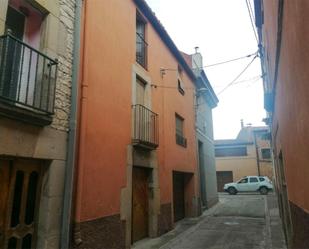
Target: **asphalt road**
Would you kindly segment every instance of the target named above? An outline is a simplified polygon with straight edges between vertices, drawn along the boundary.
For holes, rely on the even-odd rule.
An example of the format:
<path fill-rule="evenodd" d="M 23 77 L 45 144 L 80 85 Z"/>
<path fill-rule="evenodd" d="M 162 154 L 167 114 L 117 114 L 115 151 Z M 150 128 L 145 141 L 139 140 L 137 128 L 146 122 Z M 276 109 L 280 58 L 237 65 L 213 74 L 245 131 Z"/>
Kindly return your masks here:
<path fill-rule="evenodd" d="M 277 210 L 275 197 L 272 193 L 267 196 L 257 195 L 240 194 L 236 195 L 220 194 L 220 202 L 214 207 L 204 213 L 202 217 L 194 219 L 186 219 L 180 222 L 176 227 L 176 229 L 156 239 L 147 239 L 138 243 L 134 248 L 139 249 L 282 249 L 286 248 L 281 228 L 280 219 Z"/>
<path fill-rule="evenodd" d="M 267 246 L 267 231 L 265 215 L 265 197 L 260 195 L 238 195 L 232 196 L 224 194 L 220 194 L 220 202 L 213 211 L 211 215 L 207 217 L 194 227 L 189 230 L 177 239 L 163 247 L 165 249 L 246 249 L 270 249 Z"/>

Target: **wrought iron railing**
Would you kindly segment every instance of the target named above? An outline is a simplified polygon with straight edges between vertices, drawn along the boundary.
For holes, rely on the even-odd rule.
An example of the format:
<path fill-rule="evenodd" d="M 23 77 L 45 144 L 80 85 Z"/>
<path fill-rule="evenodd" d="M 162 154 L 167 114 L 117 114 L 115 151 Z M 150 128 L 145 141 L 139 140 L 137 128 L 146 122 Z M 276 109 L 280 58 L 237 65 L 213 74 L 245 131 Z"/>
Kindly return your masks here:
<path fill-rule="evenodd" d="M 147 49 L 148 45 L 147 43 L 142 36 L 138 33 L 136 33 L 136 60 L 139 64 L 145 68 L 147 68 Z"/>
<path fill-rule="evenodd" d="M 134 145 L 141 145 L 152 148 L 156 148 L 159 144 L 158 114 L 155 113 L 150 110 L 144 106 L 142 105 L 137 104 L 132 106 L 133 110 L 133 117 L 134 121 L 133 128 L 133 136 L 132 141 Z"/>
<path fill-rule="evenodd" d="M 44 54 L 9 34 L 0 36 L 0 101 L 9 104 L 47 115 L 53 114 L 54 108 L 57 68 L 57 61 L 50 58 Z"/>

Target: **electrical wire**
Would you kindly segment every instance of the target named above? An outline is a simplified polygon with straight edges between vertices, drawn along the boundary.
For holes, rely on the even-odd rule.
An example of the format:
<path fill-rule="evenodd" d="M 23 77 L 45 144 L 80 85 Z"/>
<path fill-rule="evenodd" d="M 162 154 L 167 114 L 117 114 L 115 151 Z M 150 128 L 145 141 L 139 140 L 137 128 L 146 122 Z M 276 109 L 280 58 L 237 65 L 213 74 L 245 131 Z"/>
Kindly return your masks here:
<path fill-rule="evenodd" d="M 236 80 L 240 78 L 240 77 L 250 66 L 258 56 L 256 54 L 255 56 L 245 68 L 225 87 L 219 92 L 216 94 L 218 95 L 222 94 L 224 91 L 228 89 L 231 85 L 235 84 Z"/>
<path fill-rule="evenodd" d="M 245 83 L 249 82 L 254 81 L 254 82 L 262 78 L 262 75 L 257 75 L 257 76 L 250 78 L 249 78 L 239 81 L 234 82 L 234 83 L 233 85 Z M 226 86 L 224 85 L 215 85 L 214 87 L 217 88 Z"/>
<path fill-rule="evenodd" d="M 248 58 L 249 58 L 258 54 L 258 52 L 254 52 L 256 53 L 248 54 L 248 55 L 236 58 L 225 61 L 220 62 L 208 65 L 202 67 L 198 67 L 198 69 L 201 69 L 210 67 L 219 65 L 228 63 L 243 59 Z M 178 69 L 168 68 L 161 68 L 162 71 L 178 71 Z"/>
<path fill-rule="evenodd" d="M 250 2 L 247 2 L 251 0 L 246 0 L 246 3 L 250 19 L 251 24 L 254 34 L 255 38 L 257 42 L 258 45 L 259 43 L 259 42 L 256 31 L 253 19 L 253 15 L 252 11 L 251 13 L 252 9 Z"/>
<path fill-rule="evenodd" d="M 178 87 L 169 86 L 159 85 L 152 84 L 151 87 L 155 88 L 159 88 L 174 89 L 178 89 Z M 197 90 L 195 88 L 185 87 L 183 87 L 183 89 L 188 90 Z"/>
<path fill-rule="evenodd" d="M 243 59 L 253 57 L 251 56 L 257 55 L 257 52 L 244 56 L 232 59 L 225 61 L 212 64 L 204 66 L 203 68 L 206 68 L 219 65 L 235 61 Z"/>

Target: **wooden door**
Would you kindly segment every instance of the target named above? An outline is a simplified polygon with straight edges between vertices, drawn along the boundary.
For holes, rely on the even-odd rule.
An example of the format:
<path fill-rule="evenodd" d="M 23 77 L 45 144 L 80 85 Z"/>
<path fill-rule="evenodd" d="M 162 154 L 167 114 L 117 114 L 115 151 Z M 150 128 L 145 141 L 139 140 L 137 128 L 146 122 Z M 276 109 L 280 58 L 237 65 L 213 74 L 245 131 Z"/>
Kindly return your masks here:
<path fill-rule="evenodd" d="M 233 172 L 231 171 L 218 171 L 216 172 L 217 176 L 217 188 L 218 192 L 224 192 L 224 184 L 228 183 L 233 182 Z"/>
<path fill-rule="evenodd" d="M 6 219 L 6 209 L 8 196 L 9 190 L 9 181 L 10 177 L 9 166 L 9 161 L 4 161 L 0 160 L 0 248 L 2 249 L 4 244 L 5 225 Z"/>
<path fill-rule="evenodd" d="M 176 222 L 184 218 L 185 216 L 185 204 L 184 181 L 184 174 L 182 173 L 177 172 L 173 172 L 173 204 L 174 218 L 174 222 Z"/>
<path fill-rule="evenodd" d="M 147 169 L 137 167 L 133 167 L 132 193 L 132 242 L 134 242 L 149 236 L 148 235 L 148 208 L 149 204 L 148 195 L 148 176 L 149 174 Z"/>
<path fill-rule="evenodd" d="M 1 235 L 0 244 L 0 249 L 12 249 L 16 248 L 21 249 L 36 248 L 36 236 L 38 213 L 38 207 L 40 198 L 40 194 L 42 174 L 40 162 L 36 161 L 20 160 L 0 160 L 0 176 L 1 180 L 0 185 L 1 192 L 0 215 L 1 219 L 0 224 L 0 231 Z"/>

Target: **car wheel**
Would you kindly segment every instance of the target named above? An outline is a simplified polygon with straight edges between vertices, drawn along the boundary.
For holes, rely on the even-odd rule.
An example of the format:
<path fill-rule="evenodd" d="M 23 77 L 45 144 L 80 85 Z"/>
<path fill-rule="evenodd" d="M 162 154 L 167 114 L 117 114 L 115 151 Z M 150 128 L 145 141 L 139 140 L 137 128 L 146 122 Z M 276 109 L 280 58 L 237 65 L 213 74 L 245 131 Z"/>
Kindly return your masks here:
<path fill-rule="evenodd" d="M 229 187 L 228 189 L 228 193 L 231 195 L 236 195 L 237 194 L 237 190 L 233 187 Z"/>
<path fill-rule="evenodd" d="M 268 193 L 268 189 L 265 187 L 261 187 L 259 190 L 260 194 L 265 195 L 269 194 Z"/>

